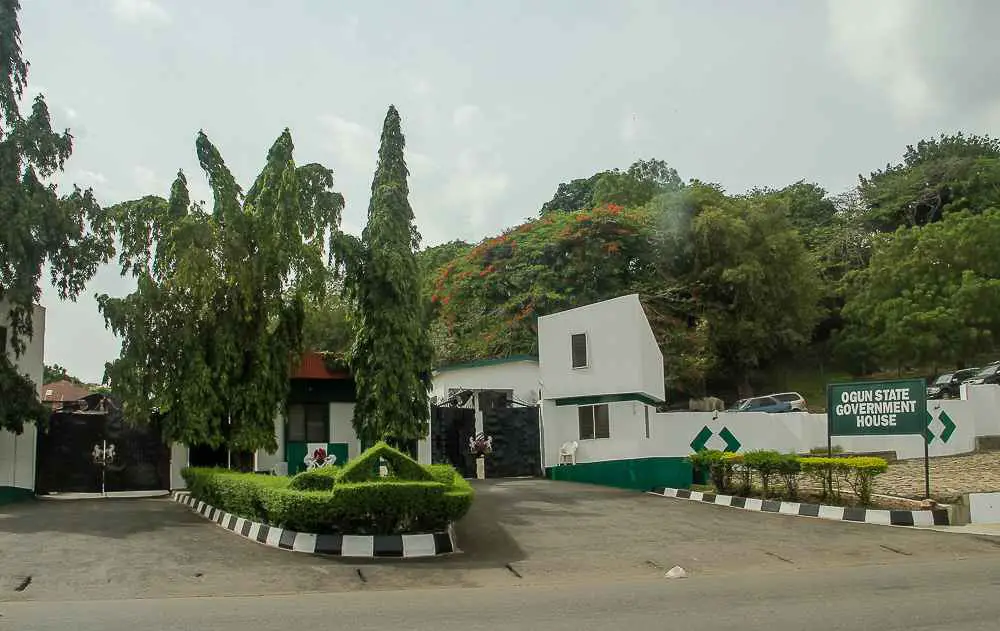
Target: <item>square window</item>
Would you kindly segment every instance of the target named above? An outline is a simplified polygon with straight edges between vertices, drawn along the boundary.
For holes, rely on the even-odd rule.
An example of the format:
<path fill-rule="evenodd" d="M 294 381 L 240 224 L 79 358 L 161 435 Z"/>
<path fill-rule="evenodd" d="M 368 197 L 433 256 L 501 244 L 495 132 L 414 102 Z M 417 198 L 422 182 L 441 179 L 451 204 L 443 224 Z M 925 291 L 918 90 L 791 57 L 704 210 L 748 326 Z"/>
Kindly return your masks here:
<path fill-rule="evenodd" d="M 581 440 L 609 438 L 610 434 L 609 407 L 605 404 L 600 404 L 591 406 L 582 406 L 578 408 L 579 436 Z"/>
<path fill-rule="evenodd" d="M 587 336 L 585 333 L 571 334 L 572 368 L 584 368 L 588 367 L 588 353 Z"/>
<path fill-rule="evenodd" d="M 320 442 L 325 443 L 329 442 L 329 406 L 325 404 L 296 404 L 289 406 L 287 420 L 288 420 L 286 442 Z"/>

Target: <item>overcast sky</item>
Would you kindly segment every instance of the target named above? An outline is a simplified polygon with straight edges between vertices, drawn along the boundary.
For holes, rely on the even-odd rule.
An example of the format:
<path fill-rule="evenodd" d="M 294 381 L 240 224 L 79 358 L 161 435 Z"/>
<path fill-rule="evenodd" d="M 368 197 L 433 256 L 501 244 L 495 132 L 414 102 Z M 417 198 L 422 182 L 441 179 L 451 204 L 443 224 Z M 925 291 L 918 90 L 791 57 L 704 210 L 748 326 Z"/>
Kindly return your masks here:
<path fill-rule="evenodd" d="M 475 241 L 532 217 L 561 182 L 649 157 L 665 159 L 684 177 L 718 182 L 734 193 L 755 185 L 782 186 L 805 178 L 838 193 L 854 185 L 859 174 L 898 160 L 907 144 L 943 131 L 1000 134 L 1000 46 L 994 39 L 1000 4 L 994 0 L 669 1 L 665 0 L 341 1 L 319 0 L 27 0 L 21 18 L 31 93 L 45 93 L 57 127 L 70 127 L 77 141 L 63 181 L 93 187 L 101 202 L 111 203 L 152 193 L 165 195 L 178 168 L 184 169 L 198 198 L 209 199 L 193 150 L 196 132 L 204 128 L 242 183 L 249 183 L 262 167 L 268 147 L 285 126 L 292 130 L 298 163 L 321 162 L 334 170 L 338 188 L 347 198 L 343 229 L 358 234 L 363 226 L 381 121 L 390 102 L 399 108 L 407 141 L 412 204 L 426 246 L 457 238 Z M 43 302 L 48 310 L 44 357 L 86 380 L 98 381 L 120 343 L 105 329 L 92 294 L 125 295 L 132 287 L 110 265 L 100 272 L 77 303 L 60 303 L 48 287 Z"/>

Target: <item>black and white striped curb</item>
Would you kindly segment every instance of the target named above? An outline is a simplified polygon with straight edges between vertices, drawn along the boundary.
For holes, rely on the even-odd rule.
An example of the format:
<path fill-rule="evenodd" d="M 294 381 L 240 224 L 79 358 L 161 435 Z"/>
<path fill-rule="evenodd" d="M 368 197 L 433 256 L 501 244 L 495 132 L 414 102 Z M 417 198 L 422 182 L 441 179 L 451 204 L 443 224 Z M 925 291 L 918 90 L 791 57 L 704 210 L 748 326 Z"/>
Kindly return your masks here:
<path fill-rule="evenodd" d="M 695 501 L 747 510 L 813 517 L 830 520 L 859 522 L 884 525 L 927 527 L 934 526 L 949 525 L 949 517 L 947 509 L 919 510 L 899 510 L 869 509 L 862 507 L 846 507 L 742 497 L 671 488 L 658 488 L 648 493 L 655 495 Z"/>
<path fill-rule="evenodd" d="M 272 547 L 306 553 L 355 558 L 383 558 L 387 557 L 406 558 L 431 557 L 457 552 L 454 539 L 453 529 L 449 527 L 448 531 L 424 534 L 369 535 L 319 534 L 297 532 L 246 519 L 213 507 L 191 496 L 190 492 L 174 492 L 171 499 L 189 507 L 202 516 L 244 538 Z"/>

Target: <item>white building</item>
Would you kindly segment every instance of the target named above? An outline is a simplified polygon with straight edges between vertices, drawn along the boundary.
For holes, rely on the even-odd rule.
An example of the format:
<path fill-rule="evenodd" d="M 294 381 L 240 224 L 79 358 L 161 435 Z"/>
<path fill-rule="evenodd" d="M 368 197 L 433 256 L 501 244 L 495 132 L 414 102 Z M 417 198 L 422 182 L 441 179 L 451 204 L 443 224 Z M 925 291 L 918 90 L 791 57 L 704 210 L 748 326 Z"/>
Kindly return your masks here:
<path fill-rule="evenodd" d="M 0 430 L 0 505 L 6 500 L 33 495 L 35 474 L 36 441 L 37 431 L 33 424 L 26 424 L 23 432 L 19 435 Z M 15 358 L 10 339 L 8 313 L 9 305 L 0 301 L 0 350 L 11 360 L 18 371 L 29 378 L 40 389 L 43 381 L 44 363 L 45 308 L 35 305 L 32 319 L 33 335 L 20 357 Z"/>
<path fill-rule="evenodd" d="M 689 483 L 690 471 L 681 458 L 664 457 L 651 440 L 656 405 L 664 400 L 663 358 L 637 295 L 633 294 L 541 317 L 538 321 L 539 365 L 541 374 L 544 462 L 549 475 L 557 479 L 584 481 L 640 488 L 651 488 L 686 471 Z M 559 466 L 560 449 L 575 443 L 575 466 Z"/>

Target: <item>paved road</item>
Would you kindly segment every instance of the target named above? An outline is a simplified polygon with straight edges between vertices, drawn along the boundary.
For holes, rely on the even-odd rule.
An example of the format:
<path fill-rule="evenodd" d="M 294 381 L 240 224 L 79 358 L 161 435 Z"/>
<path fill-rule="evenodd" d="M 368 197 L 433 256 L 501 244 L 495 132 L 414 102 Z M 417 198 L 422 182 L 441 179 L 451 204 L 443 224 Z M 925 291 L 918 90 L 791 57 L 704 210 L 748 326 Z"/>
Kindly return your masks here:
<path fill-rule="evenodd" d="M 0 507 L 0 602 L 133 599 L 137 598 L 245 596 L 264 594 L 359 592 L 375 590 L 530 587 L 654 579 L 676 563 L 701 576 L 882 564 L 900 564 L 987 557 L 1000 565 L 1000 539 L 749 512 L 596 486 L 538 480 L 510 480 L 477 482 L 477 499 L 470 514 L 456 528 L 463 554 L 441 559 L 369 562 L 328 559 L 273 549 L 246 541 L 166 499 L 38 502 Z M 27 576 L 32 582 L 17 592 Z"/>
<path fill-rule="evenodd" d="M 469 631 L 479 629 L 578 631 L 582 629 L 648 630 L 678 629 L 762 631 L 823 631 L 871 629 L 882 631 L 995 631 L 1000 617 L 1000 599 L 995 598 L 1000 580 L 1000 564 L 988 558 L 819 571 L 751 572 L 730 577 L 710 576 L 596 584 L 523 588 L 499 587 L 463 589 L 392 591 L 293 596 L 189 598 L 118 601 L 0 603 L 0 629 L 43 631 L 136 631 L 186 631 L 194 628 L 215 631 L 244 631 L 248 629 L 313 629 Z"/>

